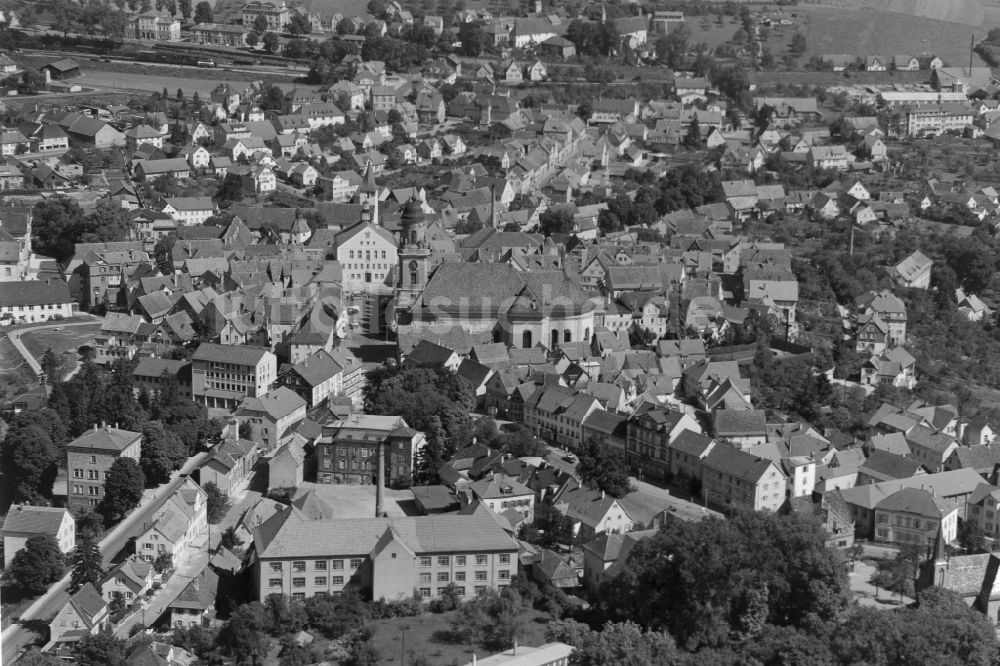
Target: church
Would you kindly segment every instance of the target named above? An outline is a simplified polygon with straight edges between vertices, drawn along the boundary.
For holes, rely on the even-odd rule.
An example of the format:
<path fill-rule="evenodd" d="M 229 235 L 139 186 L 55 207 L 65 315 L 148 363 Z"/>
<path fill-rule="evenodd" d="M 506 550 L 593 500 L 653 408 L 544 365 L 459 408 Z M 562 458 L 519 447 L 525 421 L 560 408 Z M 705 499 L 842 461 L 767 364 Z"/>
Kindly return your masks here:
<path fill-rule="evenodd" d="M 432 271 L 431 251 L 428 246 L 426 217 L 418 200 L 412 199 L 403 209 L 401 219 L 401 241 L 397 253 L 399 263 L 394 310 L 396 325 L 412 327 L 433 337 L 457 328 L 515 347 L 530 348 L 540 343 L 552 350 L 562 343 L 588 341 L 594 328 L 594 306 L 574 280 L 561 270 L 534 270 L 525 274 L 509 263 L 485 263 L 445 262 Z"/>

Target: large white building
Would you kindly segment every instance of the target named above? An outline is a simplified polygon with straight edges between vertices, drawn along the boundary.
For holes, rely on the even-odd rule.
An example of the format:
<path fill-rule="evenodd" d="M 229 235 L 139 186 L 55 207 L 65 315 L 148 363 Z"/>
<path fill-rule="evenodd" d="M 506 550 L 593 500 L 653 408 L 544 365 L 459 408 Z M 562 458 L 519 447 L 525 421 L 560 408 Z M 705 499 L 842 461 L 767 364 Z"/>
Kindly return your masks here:
<path fill-rule="evenodd" d="M 69 317 L 73 315 L 73 301 L 66 283 L 56 280 L 47 281 L 31 280 L 22 282 L 8 281 L 0 281 L 0 326 L 23 323 L 34 323 Z"/>
<path fill-rule="evenodd" d="M 3 561 L 5 569 L 9 568 L 16 553 L 23 549 L 30 538 L 41 535 L 50 535 L 55 539 L 61 552 L 65 555 L 71 552 L 75 547 L 75 522 L 68 509 L 15 504 L 10 507 L 2 527 L 4 554 Z"/>

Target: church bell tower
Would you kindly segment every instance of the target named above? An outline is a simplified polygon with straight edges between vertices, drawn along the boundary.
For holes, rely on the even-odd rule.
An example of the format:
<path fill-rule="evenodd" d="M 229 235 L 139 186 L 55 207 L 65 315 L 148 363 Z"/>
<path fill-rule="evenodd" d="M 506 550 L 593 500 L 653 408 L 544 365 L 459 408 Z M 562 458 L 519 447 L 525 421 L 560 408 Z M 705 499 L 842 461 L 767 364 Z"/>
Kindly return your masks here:
<path fill-rule="evenodd" d="M 396 301 L 398 310 L 408 310 L 418 298 L 427 284 L 431 252 L 426 239 L 426 216 L 419 200 L 414 196 L 403 208 L 401 216 L 401 241 L 397 252 L 398 260 L 398 273 Z"/>

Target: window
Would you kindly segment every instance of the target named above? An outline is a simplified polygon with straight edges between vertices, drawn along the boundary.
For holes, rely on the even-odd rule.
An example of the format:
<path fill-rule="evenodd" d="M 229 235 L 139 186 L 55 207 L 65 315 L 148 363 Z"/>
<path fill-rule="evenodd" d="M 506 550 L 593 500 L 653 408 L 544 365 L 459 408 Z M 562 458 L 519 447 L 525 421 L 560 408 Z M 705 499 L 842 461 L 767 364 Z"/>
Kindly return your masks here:
<path fill-rule="evenodd" d="M 344 568 L 344 564 L 343 560 L 333 560 L 331 566 L 332 570 L 341 570 Z"/>
<path fill-rule="evenodd" d="M 272 562 L 271 561 L 270 566 L 271 571 L 278 572 L 282 571 L 282 562 Z"/>
<path fill-rule="evenodd" d="M 318 576 L 314 578 L 314 585 L 326 587 L 327 583 L 327 578 L 324 576 Z"/>
<path fill-rule="evenodd" d="M 331 579 L 332 584 L 336 586 L 339 586 L 344 584 L 344 577 L 342 576 L 333 576 Z"/>
<path fill-rule="evenodd" d="M 324 560 L 314 561 L 314 570 L 319 571 L 327 571 L 327 562 Z"/>
<path fill-rule="evenodd" d="M 80 478 L 82 479 L 84 475 L 82 469 L 74 469 L 74 478 Z"/>
<path fill-rule="evenodd" d="M 281 578 L 270 578 L 267 585 L 271 588 L 280 588 L 282 584 Z"/>
<path fill-rule="evenodd" d="M 419 593 L 422 598 L 430 598 L 431 594 L 431 588 L 427 587 L 419 587 Z"/>
<path fill-rule="evenodd" d="M 510 572 L 507 570 L 500 570 L 498 573 L 498 579 L 502 581 L 508 581 L 510 577 Z"/>
<path fill-rule="evenodd" d="M 486 571 L 475 571 L 475 581 L 480 582 L 486 581 L 488 578 Z"/>
<path fill-rule="evenodd" d="M 487 556 L 485 555 L 476 555 L 476 559 L 475 562 L 477 566 L 487 565 Z"/>
<path fill-rule="evenodd" d="M 99 478 L 99 471 L 97 470 L 88 470 L 88 478 L 92 480 L 98 480 Z"/>
<path fill-rule="evenodd" d="M 460 555 L 455 557 L 455 566 L 466 566 L 466 556 L 462 555 Z"/>
<path fill-rule="evenodd" d="M 356 569 L 362 566 L 362 559 L 358 559 L 356 558 L 350 560 L 350 568 L 352 569 Z"/>
<path fill-rule="evenodd" d="M 445 571 L 437 572 L 437 582 L 449 582 L 449 572 Z"/>
<path fill-rule="evenodd" d="M 306 565 L 305 561 L 292 561 L 292 572 L 297 573 L 304 572 L 306 569 Z"/>
<path fill-rule="evenodd" d="M 303 600 L 306 598 L 305 593 L 299 592 L 301 593 L 294 593 L 291 595 L 293 599 L 298 600 Z"/>
<path fill-rule="evenodd" d="M 457 582 L 464 582 L 466 579 L 466 572 L 462 571 L 458 572 L 455 572 L 454 579 Z"/>
<path fill-rule="evenodd" d="M 438 566 L 446 567 L 450 565 L 450 560 L 449 556 L 438 556 Z"/>
<path fill-rule="evenodd" d="M 478 595 L 485 591 L 486 587 L 482 585 L 478 585 L 474 587 L 475 594 Z"/>
<path fill-rule="evenodd" d="M 500 560 L 500 564 L 509 564 L 510 560 L 510 555 L 508 554 L 500 554 L 499 556 Z"/>
<path fill-rule="evenodd" d="M 431 583 L 431 575 L 429 572 L 419 573 L 418 581 L 421 583 Z"/>
<path fill-rule="evenodd" d="M 420 559 L 419 566 L 424 567 L 430 567 L 432 564 L 432 558 L 429 556 L 421 556 Z"/>
<path fill-rule="evenodd" d="M 95 464 L 97 463 L 97 459 L 95 455 L 94 457 L 93 455 L 89 457 L 89 460 L 90 464 Z"/>
<path fill-rule="evenodd" d="M 305 577 L 296 577 L 292 579 L 292 587 L 297 588 L 305 587 L 306 583 Z"/>

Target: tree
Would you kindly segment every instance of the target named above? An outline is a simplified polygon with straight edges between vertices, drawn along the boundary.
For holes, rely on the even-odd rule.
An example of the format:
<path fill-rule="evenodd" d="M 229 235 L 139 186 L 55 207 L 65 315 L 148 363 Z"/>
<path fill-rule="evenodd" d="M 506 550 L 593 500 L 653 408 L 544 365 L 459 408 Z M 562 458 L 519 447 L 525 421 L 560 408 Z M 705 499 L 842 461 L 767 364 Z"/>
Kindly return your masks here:
<path fill-rule="evenodd" d="M 262 14 L 258 14 L 254 19 L 251 25 L 252 29 L 259 34 L 262 34 L 268 31 L 269 26 L 268 22 L 267 17 Z"/>
<path fill-rule="evenodd" d="M 499 433 L 491 444 L 503 453 L 515 457 L 544 457 L 547 452 L 544 442 L 535 437 L 530 428 L 524 424 L 516 423 Z"/>
<path fill-rule="evenodd" d="M 687 131 L 684 140 L 684 145 L 691 148 L 701 147 L 703 144 L 699 122 L 697 113 L 694 113 L 688 125 Z"/>
<path fill-rule="evenodd" d="M 458 38 L 461 43 L 460 52 L 463 56 L 478 57 L 488 50 L 492 45 L 492 41 L 481 25 L 475 22 L 464 22 L 460 24 L 458 31 Z"/>
<path fill-rule="evenodd" d="M 213 482 L 208 482 L 203 487 L 207 495 L 207 513 L 209 522 L 213 524 L 220 522 L 228 510 L 230 502 L 227 494 L 223 491 Z"/>
<path fill-rule="evenodd" d="M 96 540 L 90 537 L 84 537 L 78 541 L 72 556 L 73 566 L 69 590 L 73 594 L 87 583 L 91 583 L 96 587 L 100 582 L 104 574 L 103 565 L 103 559 Z"/>
<path fill-rule="evenodd" d="M 286 27 L 290 35 L 296 36 L 308 34 L 312 33 L 312 25 L 307 16 L 295 11 Z"/>
<path fill-rule="evenodd" d="M 141 448 L 140 462 L 147 481 L 155 486 L 168 481 L 172 471 L 180 468 L 186 460 L 188 455 L 188 449 L 176 434 L 164 429 L 164 424 L 159 421 L 148 421 L 142 430 L 143 436 Z"/>
<path fill-rule="evenodd" d="M 213 23 L 213 13 L 211 5 L 207 2 L 203 0 L 195 6 L 194 15 L 194 21 L 196 24 L 207 23 Z"/>
<path fill-rule="evenodd" d="M 658 58 L 662 63 L 669 67 L 675 68 L 681 66 L 688 50 L 688 42 L 690 35 L 690 31 L 684 24 L 668 33 L 658 38 L 654 45 L 655 50 Z"/>
<path fill-rule="evenodd" d="M 957 538 L 960 545 L 967 554 L 980 554 L 989 552 L 990 548 L 985 535 L 977 523 L 970 520 L 961 520 L 959 526 Z"/>
<path fill-rule="evenodd" d="M 172 554 L 168 552 L 164 552 L 159 554 L 153 563 L 153 568 L 159 575 L 172 570 L 174 565 Z"/>
<path fill-rule="evenodd" d="M 539 222 L 542 233 L 547 236 L 554 234 L 566 235 L 572 233 L 575 225 L 575 221 L 572 213 L 565 209 L 548 209 L 539 216 Z"/>
<path fill-rule="evenodd" d="M 269 649 L 270 641 L 266 633 L 268 626 L 263 605 L 258 602 L 252 602 L 238 607 L 220 631 L 216 643 L 223 652 L 232 657 L 240 664 L 252 664 L 259 663 Z"/>
<path fill-rule="evenodd" d="M 40 534 L 30 537 L 25 543 L 25 547 L 15 554 L 8 570 L 8 574 L 18 586 L 32 594 L 40 594 L 46 591 L 50 585 L 61 578 L 65 564 L 65 560 L 57 542 L 54 537 L 48 534 Z"/>
<path fill-rule="evenodd" d="M 822 524 L 810 515 L 779 516 L 763 512 L 739 514 L 727 520 L 710 518 L 697 523 L 672 522 L 634 547 L 620 575 L 611 583 L 601 587 L 595 618 L 614 622 L 633 621 L 646 630 L 667 631 L 687 649 L 722 647 L 732 639 L 753 640 L 767 624 L 808 629 L 833 620 L 848 606 L 848 583 L 840 552 L 826 547 L 827 534 Z"/>
<path fill-rule="evenodd" d="M 619 498 L 623 497 L 634 490 L 630 482 L 624 458 L 620 452 L 595 439 L 590 438 L 583 445 L 578 455 L 579 461 L 577 471 L 584 483 L 607 493 L 613 497 Z"/>
<path fill-rule="evenodd" d="M 220 545 L 225 548 L 235 551 L 243 545 L 244 541 L 237 536 L 234 526 L 229 526 L 223 533 L 220 540 Z"/>
<path fill-rule="evenodd" d="M 191 19 L 192 13 L 192 0 L 178 0 L 178 4 L 182 17 L 186 20 Z"/>
<path fill-rule="evenodd" d="M 248 46 L 252 48 L 256 46 L 259 42 L 259 36 L 255 31 L 251 31 L 247 33 L 245 40 Z"/>
<path fill-rule="evenodd" d="M 106 524 L 111 524 L 122 518 L 137 506 L 142 497 L 145 481 L 143 473 L 138 463 L 133 459 L 126 457 L 121 457 L 115 460 L 107 474 L 105 481 L 105 495 L 98 507 L 98 511 L 104 517 Z"/>
<path fill-rule="evenodd" d="M 53 442 L 52 434 L 44 424 L 36 421 L 37 413 L 16 416 L 8 430 L 0 456 L 4 471 L 4 484 L 13 489 L 13 501 L 38 503 L 51 494 L 51 484 L 54 479 L 55 467 L 62 456 L 59 446 L 66 441 Z"/>
<path fill-rule="evenodd" d="M 268 32 L 263 35 L 262 40 L 263 47 L 268 53 L 272 53 L 280 49 L 280 40 L 278 35 L 273 32 Z"/>
<path fill-rule="evenodd" d="M 498 650 L 510 648 L 523 626 L 526 604 L 516 591 L 509 587 L 499 592 L 492 589 L 486 589 L 474 599 L 466 603 L 461 612 L 454 616 L 451 631 L 454 637 L 464 643 L 480 643 L 489 649 Z"/>
<path fill-rule="evenodd" d="M 796 32 L 792 37 L 789 44 L 789 51 L 793 56 L 798 57 L 802 56 L 805 52 L 807 48 L 806 36 L 800 32 Z"/>
<path fill-rule="evenodd" d="M 128 645 L 126 641 L 116 638 L 112 632 L 108 629 L 92 635 L 86 635 L 74 645 L 73 656 L 78 666 L 120 666 L 124 664 L 128 649 Z"/>
<path fill-rule="evenodd" d="M 55 384 L 58 380 L 59 358 L 51 348 L 47 348 L 42 357 L 40 364 L 42 371 L 42 378 L 45 383 L 51 386 Z"/>
<path fill-rule="evenodd" d="M 673 639 L 668 633 L 660 631 L 645 631 L 634 622 L 606 623 L 600 632 L 592 630 L 586 625 L 573 620 L 563 620 L 551 623 L 547 629 L 547 638 L 552 641 L 561 641 L 575 647 L 571 663 L 583 666 L 602 666 L 606 664 L 627 664 L 631 666 L 653 666 L 676 663 L 678 651 Z"/>

